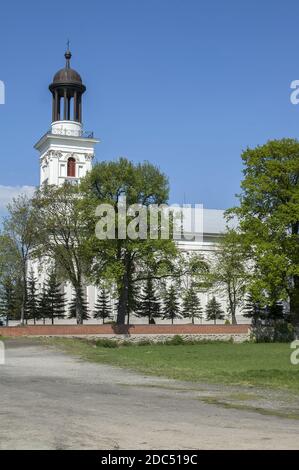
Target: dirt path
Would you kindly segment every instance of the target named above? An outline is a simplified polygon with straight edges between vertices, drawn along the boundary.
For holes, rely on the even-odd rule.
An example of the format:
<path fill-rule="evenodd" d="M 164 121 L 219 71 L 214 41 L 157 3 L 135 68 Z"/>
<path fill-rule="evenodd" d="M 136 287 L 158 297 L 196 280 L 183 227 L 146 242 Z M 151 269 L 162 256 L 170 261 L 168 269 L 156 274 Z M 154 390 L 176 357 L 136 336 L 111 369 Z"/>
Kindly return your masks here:
<path fill-rule="evenodd" d="M 143 376 L 122 369 L 80 361 L 61 352 L 26 339 L 6 341 L 6 365 L 0 365 L 0 449 L 147 449 L 197 449 L 259 449 L 299 449 L 299 421 L 278 416 L 264 414 L 241 409 L 257 400 L 256 395 L 239 391 L 233 400 L 233 389 L 214 386 L 184 384 L 170 380 Z M 238 405 L 246 400 L 246 406 Z M 280 400 L 278 394 L 274 400 Z"/>

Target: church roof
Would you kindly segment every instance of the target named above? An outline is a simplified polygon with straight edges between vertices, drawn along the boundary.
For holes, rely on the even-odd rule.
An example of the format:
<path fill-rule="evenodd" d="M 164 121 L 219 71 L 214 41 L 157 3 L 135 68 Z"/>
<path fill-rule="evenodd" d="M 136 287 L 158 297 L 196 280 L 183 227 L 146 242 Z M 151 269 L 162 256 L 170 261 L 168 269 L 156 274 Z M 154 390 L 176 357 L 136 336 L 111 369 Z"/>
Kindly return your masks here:
<path fill-rule="evenodd" d="M 72 55 L 68 48 L 65 54 L 66 63 L 64 68 L 60 69 L 54 76 L 52 85 L 58 85 L 62 84 L 67 85 L 81 85 L 82 87 L 82 79 L 79 73 L 75 70 L 70 67 L 70 60 L 72 56 Z"/>

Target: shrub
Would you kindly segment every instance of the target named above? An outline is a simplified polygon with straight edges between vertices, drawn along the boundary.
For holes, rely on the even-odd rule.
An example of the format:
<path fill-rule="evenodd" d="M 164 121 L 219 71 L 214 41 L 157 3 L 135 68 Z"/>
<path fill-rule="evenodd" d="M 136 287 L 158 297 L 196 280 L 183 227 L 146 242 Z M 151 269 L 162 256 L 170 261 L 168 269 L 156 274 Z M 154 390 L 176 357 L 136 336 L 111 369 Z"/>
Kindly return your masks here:
<path fill-rule="evenodd" d="M 114 340 L 108 339 L 102 338 L 104 339 L 97 339 L 95 343 L 96 347 L 111 348 L 115 348 L 119 347 L 119 344 Z"/>
<path fill-rule="evenodd" d="M 252 329 L 252 338 L 258 343 L 271 343 L 275 342 L 286 343 L 291 342 L 295 337 L 295 331 L 294 327 L 290 324 L 283 320 L 279 320 L 272 323 L 272 325 L 265 325 L 260 322 L 256 322 Z"/>
<path fill-rule="evenodd" d="M 285 343 L 292 342 L 295 338 L 295 328 L 289 323 L 287 323 L 283 321 L 277 321 L 275 325 L 274 330 L 273 341 L 276 342 L 287 342 Z"/>
<path fill-rule="evenodd" d="M 171 345 L 181 345 L 185 343 L 185 341 L 183 337 L 179 335 L 174 335 L 171 339 L 166 342 L 166 344 Z"/>
<path fill-rule="evenodd" d="M 139 346 L 145 346 L 152 345 L 152 342 L 150 340 L 146 339 L 142 340 L 136 343 L 138 347 Z"/>

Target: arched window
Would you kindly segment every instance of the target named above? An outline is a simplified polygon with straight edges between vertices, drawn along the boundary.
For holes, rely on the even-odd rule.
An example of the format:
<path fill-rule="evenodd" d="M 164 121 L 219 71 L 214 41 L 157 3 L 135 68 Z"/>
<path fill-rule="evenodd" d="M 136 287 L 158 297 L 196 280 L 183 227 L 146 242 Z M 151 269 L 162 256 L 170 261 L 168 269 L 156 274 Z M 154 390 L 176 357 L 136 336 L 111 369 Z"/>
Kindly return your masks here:
<path fill-rule="evenodd" d="M 75 177 L 76 175 L 76 162 L 74 158 L 70 157 L 68 160 L 67 165 L 67 176 L 70 177 Z"/>

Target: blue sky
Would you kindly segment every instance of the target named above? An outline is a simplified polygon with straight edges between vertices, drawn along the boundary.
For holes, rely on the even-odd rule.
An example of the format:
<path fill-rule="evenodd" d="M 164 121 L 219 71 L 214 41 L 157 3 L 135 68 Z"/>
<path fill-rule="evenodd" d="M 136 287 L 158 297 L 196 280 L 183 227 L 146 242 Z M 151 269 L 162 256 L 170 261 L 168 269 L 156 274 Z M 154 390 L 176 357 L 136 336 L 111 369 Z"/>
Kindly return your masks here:
<path fill-rule="evenodd" d="M 290 103 L 290 82 L 299 78 L 299 37 L 298 30 L 299 4 L 294 0 L 281 2 L 248 0 L 136 0 L 34 1 L 36 0 L 1 2 L 0 53 L 0 79 L 6 84 L 6 105 L 0 105 L 0 124 L 1 146 L 0 206 L 9 191 L 13 193 L 19 186 L 37 186 L 39 174 L 38 156 L 32 146 L 51 125 L 51 98 L 48 87 L 55 72 L 64 65 L 64 51 L 67 38 L 71 40 L 72 66 L 80 72 L 87 87 L 84 103 L 84 128 L 94 131 L 101 141 L 97 150 L 97 160 L 114 159 L 123 155 L 135 161 L 148 160 L 158 165 L 169 176 L 171 187 L 171 202 L 203 203 L 208 208 L 227 208 L 235 203 L 234 194 L 238 192 L 241 176 L 240 152 L 248 146 L 255 146 L 273 138 L 299 137 L 299 107 Z"/>

